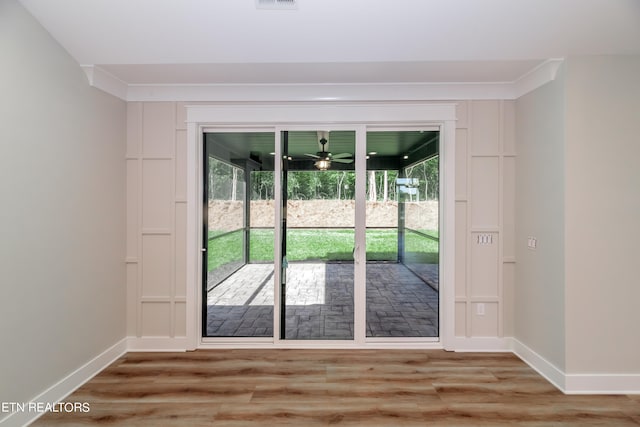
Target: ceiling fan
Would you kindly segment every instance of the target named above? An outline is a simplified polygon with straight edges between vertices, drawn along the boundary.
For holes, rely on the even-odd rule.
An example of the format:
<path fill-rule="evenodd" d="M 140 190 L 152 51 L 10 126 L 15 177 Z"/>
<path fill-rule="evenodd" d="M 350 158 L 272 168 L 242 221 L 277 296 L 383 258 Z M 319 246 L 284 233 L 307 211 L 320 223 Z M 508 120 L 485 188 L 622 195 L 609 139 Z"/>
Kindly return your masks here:
<path fill-rule="evenodd" d="M 319 143 L 321 146 L 321 150 L 315 154 L 309 154 L 305 153 L 305 155 L 318 160 L 314 161 L 314 164 L 318 170 L 326 170 L 330 168 L 332 162 L 341 163 L 353 163 L 353 153 L 341 153 L 333 155 L 332 153 L 327 151 L 326 145 L 328 144 L 328 136 L 329 132 L 325 131 L 319 131 L 318 134 Z"/>

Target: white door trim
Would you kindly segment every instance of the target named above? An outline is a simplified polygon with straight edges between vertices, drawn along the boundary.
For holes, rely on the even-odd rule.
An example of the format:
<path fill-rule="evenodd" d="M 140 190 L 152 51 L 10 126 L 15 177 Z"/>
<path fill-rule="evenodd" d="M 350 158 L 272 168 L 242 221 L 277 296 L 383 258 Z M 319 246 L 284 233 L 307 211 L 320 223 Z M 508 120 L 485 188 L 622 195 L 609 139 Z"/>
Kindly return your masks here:
<path fill-rule="evenodd" d="M 409 126 L 421 127 L 434 126 L 440 128 L 441 184 L 441 254 L 440 343 L 428 342 L 422 343 L 398 341 L 398 346 L 453 349 L 454 337 L 454 295 L 455 273 L 454 263 L 455 249 L 455 103 L 398 102 L 328 103 L 324 102 L 306 103 L 260 103 L 187 105 L 187 279 L 187 350 L 210 346 L 210 341 L 202 340 L 202 294 L 201 279 L 202 214 L 201 205 L 203 192 L 202 183 L 202 137 L 204 129 L 214 127 L 255 127 L 279 129 L 318 124 L 354 125 L 364 129 L 367 125 L 372 126 L 404 127 Z M 240 339 L 225 341 L 224 345 L 231 347 L 277 345 L 274 341 Z M 308 343 L 297 341 L 293 344 L 280 342 L 278 346 L 283 345 L 331 347 L 337 343 Z M 351 347 L 376 347 L 375 343 L 355 342 L 339 343 Z M 384 343 L 386 347 L 393 343 Z"/>

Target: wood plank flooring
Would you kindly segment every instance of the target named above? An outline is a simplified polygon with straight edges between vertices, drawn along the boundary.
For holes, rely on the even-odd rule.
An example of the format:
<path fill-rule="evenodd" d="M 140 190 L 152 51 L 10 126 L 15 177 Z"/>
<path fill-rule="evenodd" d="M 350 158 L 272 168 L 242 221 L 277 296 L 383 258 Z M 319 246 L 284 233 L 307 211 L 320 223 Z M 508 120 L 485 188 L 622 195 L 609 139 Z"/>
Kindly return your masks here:
<path fill-rule="evenodd" d="M 86 413 L 46 413 L 33 426 L 84 426 L 88 425 L 129 426 L 416 426 L 430 425 L 447 426 L 640 426 L 640 396 L 592 396 L 564 395 L 515 356 L 507 353 L 455 353 L 433 350 L 202 350 L 186 353 L 128 353 L 68 397 L 64 402 L 88 402 L 91 410 Z"/>

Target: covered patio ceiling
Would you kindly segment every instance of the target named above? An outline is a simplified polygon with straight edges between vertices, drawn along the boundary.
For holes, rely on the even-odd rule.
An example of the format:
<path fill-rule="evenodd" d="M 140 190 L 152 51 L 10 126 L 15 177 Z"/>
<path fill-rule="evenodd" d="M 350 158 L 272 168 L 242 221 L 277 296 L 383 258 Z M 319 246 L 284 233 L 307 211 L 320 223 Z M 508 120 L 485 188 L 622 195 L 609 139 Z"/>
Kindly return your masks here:
<path fill-rule="evenodd" d="M 425 159 L 438 153 L 438 131 L 373 131 L 367 133 L 367 153 L 370 153 L 368 169 L 396 169 Z M 273 170 L 273 162 L 275 138 L 274 132 L 218 132 L 205 134 L 207 142 L 215 140 L 215 145 L 230 153 L 230 159 L 251 159 L 261 164 L 263 170 Z M 317 131 L 289 131 L 288 136 L 288 154 L 292 159 L 289 165 L 290 170 L 314 170 L 312 158 L 304 154 L 315 154 L 321 150 Z M 325 149 L 334 154 L 355 152 L 355 131 L 331 131 Z M 354 164 L 342 164 L 333 162 L 332 169 L 345 169 L 350 170 L 354 169 Z"/>

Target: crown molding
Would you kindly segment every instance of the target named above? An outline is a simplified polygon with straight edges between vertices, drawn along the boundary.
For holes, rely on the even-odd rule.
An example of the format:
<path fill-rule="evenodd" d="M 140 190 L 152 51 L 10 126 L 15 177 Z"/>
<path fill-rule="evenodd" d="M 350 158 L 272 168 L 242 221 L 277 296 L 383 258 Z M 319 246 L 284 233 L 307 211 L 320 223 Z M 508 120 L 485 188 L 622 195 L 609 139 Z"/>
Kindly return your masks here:
<path fill-rule="evenodd" d="M 513 95 L 510 83 L 383 83 L 379 84 L 244 84 L 226 85 L 222 84 L 208 85 L 130 85 L 127 101 L 181 101 L 238 102 L 329 102 L 351 101 L 355 102 L 388 101 L 420 101 L 478 99 L 508 99 Z"/>
<path fill-rule="evenodd" d="M 119 79 L 98 66 L 92 65 L 79 65 L 85 73 L 90 85 L 123 100 L 127 100 L 129 85 L 125 82 Z"/>
<path fill-rule="evenodd" d="M 565 60 L 561 58 L 555 58 L 553 59 L 549 59 L 531 70 L 513 82 L 514 96 L 514 100 L 538 88 L 551 81 L 555 80 L 559 67 Z"/>
<path fill-rule="evenodd" d="M 315 102 L 338 101 L 423 101 L 458 100 L 515 99 L 555 79 L 559 67 L 564 59 L 549 59 L 513 82 L 385 83 L 335 84 L 197 84 L 128 84 L 95 65 L 82 65 L 90 85 L 126 101 L 244 102 Z"/>

